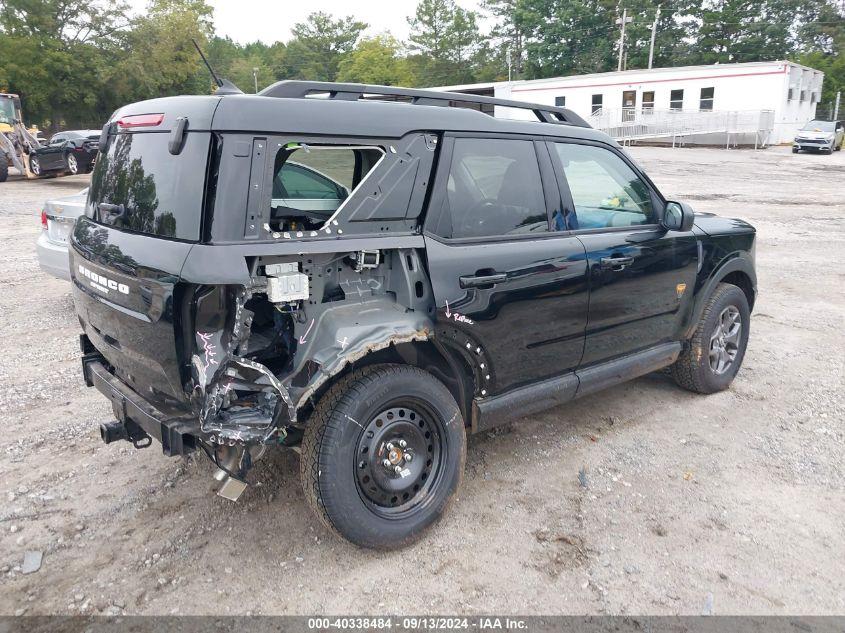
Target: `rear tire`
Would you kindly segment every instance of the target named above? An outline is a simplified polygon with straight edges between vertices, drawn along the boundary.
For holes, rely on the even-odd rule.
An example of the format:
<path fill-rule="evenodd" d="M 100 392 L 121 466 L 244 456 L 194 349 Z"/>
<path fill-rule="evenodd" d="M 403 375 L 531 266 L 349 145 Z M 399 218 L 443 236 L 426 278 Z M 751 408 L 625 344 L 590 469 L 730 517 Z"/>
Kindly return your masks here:
<path fill-rule="evenodd" d="M 799 153 L 799 148 L 795 147 L 792 148 L 792 153 L 795 154 Z"/>
<path fill-rule="evenodd" d="M 461 483 L 466 455 L 466 438 L 463 417 L 450 391 L 429 373 L 415 367 L 400 365 L 379 365 L 355 371 L 340 380 L 321 398 L 306 427 L 301 449 L 300 471 L 302 486 L 308 503 L 327 527 L 358 546 L 380 549 L 399 548 L 414 541 L 442 516 Z"/>
<path fill-rule="evenodd" d="M 736 375 L 743 361 L 750 329 L 750 311 L 744 291 L 732 284 L 720 283 L 708 300 L 687 348 L 671 367 L 672 375 L 678 385 L 693 392 L 708 394 L 727 389 Z"/>
<path fill-rule="evenodd" d="M 0 182 L 5 182 L 8 177 L 8 171 L 9 167 L 7 158 L 4 154 L 0 154 Z"/>
<path fill-rule="evenodd" d="M 67 170 L 70 175 L 77 175 L 83 171 L 80 168 L 79 162 L 77 158 L 74 154 L 67 154 L 65 157 L 65 162 L 67 166 Z"/>

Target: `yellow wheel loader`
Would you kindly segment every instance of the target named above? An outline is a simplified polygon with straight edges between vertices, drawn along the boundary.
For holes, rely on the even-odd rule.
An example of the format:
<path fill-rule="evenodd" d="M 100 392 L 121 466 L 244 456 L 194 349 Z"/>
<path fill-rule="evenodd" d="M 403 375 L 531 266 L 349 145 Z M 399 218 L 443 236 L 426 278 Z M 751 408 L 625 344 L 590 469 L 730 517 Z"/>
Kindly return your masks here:
<path fill-rule="evenodd" d="M 9 166 L 13 166 L 29 179 L 38 177 L 30 170 L 29 160 L 31 153 L 42 146 L 37 137 L 37 129 L 28 129 L 24 126 L 19 96 L 14 94 L 0 93 L 0 182 L 5 181 L 8 177 Z"/>

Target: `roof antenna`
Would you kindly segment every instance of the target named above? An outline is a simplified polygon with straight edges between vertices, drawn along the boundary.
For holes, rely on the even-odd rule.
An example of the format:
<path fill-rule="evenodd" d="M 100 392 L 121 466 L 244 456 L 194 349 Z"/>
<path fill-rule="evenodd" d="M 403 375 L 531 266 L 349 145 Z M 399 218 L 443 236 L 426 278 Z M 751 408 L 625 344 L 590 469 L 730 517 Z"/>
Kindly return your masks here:
<path fill-rule="evenodd" d="M 205 65 L 218 87 L 213 94 L 219 95 L 243 94 L 243 92 L 234 84 L 228 80 L 220 78 L 215 72 L 200 48 L 196 40 L 191 37 L 191 40 Z"/>

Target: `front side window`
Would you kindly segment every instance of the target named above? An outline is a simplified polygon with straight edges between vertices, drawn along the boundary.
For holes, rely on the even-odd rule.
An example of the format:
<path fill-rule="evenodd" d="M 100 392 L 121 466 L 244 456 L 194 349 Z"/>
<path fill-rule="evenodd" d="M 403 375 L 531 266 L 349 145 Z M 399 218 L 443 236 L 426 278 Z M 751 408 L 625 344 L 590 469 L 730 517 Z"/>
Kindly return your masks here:
<path fill-rule="evenodd" d="M 345 202 L 383 155 L 383 151 L 377 147 L 313 145 L 293 142 L 286 145 L 277 152 L 274 168 L 271 208 L 271 227 L 274 231 L 305 230 L 314 230 L 321 227 Z"/>
<path fill-rule="evenodd" d="M 670 93 L 670 109 L 675 110 L 683 110 L 683 98 L 684 92 L 682 88 L 677 90 L 672 90 Z"/>
<path fill-rule="evenodd" d="M 610 150 L 595 146 L 566 143 L 554 143 L 555 147 L 562 166 L 575 208 L 574 217 L 569 217 L 569 226 L 573 229 L 590 229 L 650 224 L 654 222 L 654 212 L 650 191 L 643 181 L 623 159 Z"/>
<path fill-rule="evenodd" d="M 445 238 L 465 238 L 516 235 L 548 231 L 548 222 L 539 170 L 533 142 L 520 140 L 459 138 L 455 140 L 444 202 L 434 232 Z"/>
<path fill-rule="evenodd" d="M 714 87 L 709 87 L 707 88 L 702 88 L 700 92 L 700 111 L 713 111 L 714 95 Z"/>

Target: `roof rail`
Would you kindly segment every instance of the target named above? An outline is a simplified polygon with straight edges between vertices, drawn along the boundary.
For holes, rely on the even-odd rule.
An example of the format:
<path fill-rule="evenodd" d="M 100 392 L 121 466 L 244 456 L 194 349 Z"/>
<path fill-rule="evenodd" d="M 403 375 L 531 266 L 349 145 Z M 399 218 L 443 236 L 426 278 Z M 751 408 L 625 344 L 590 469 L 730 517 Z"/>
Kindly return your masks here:
<path fill-rule="evenodd" d="M 355 100 L 379 96 L 408 98 L 412 104 L 423 105 L 449 106 L 456 102 L 489 105 L 531 110 L 540 122 L 572 125 L 580 127 L 591 127 L 585 120 L 568 108 L 552 106 L 471 94 L 430 90 L 414 89 L 390 86 L 349 83 L 343 83 L 291 80 L 286 80 L 275 83 L 261 91 L 258 95 L 281 98 L 305 98 L 314 93 L 327 93 L 330 99 L 347 100 Z"/>

